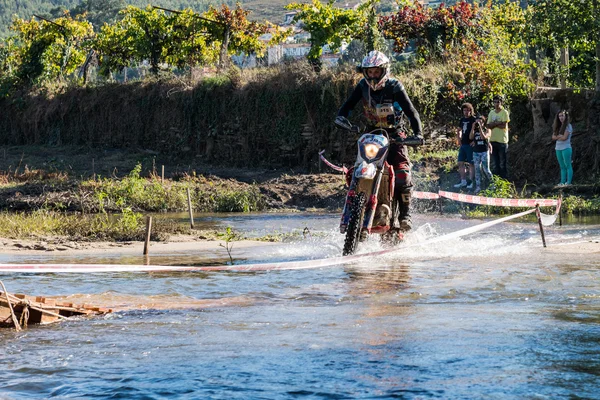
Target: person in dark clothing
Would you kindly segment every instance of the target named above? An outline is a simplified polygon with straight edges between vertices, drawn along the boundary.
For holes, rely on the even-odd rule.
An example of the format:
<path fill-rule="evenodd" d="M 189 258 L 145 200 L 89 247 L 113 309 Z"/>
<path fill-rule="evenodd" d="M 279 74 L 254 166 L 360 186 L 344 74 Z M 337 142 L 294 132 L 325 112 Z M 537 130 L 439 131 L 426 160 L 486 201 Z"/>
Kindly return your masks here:
<path fill-rule="evenodd" d="M 473 189 L 474 172 L 473 163 L 473 140 L 470 136 L 473 131 L 476 121 L 472 104 L 468 103 L 464 103 L 461 108 L 463 112 L 463 116 L 459 123 L 459 128 L 457 140 L 459 146 L 458 159 L 458 168 L 461 181 L 453 187 L 460 188 Z M 471 183 L 467 185 L 467 173 L 468 171 Z"/>
<path fill-rule="evenodd" d="M 369 125 L 370 130 L 381 127 L 387 131 L 391 139 L 406 138 L 406 133 L 402 131 L 401 123 L 403 113 L 408 117 L 414 137 L 422 140 L 422 124 L 418 112 L 414 107 L 401 82 L 389 75 L 390 60 L 380 51 L 371 51 L 363 60 L 359 69 L 364 75 L 350 96 L 338 111 L 338 117 L 347 118 L 354 107 L 362 100 L 364 113 Z M 399 230 L 404 231 L 411 230 L 410 205 L 412 188 L 411 171 L 412 164 L 409 159 L 406 145 L 391 142 L 386 161 L 393 166 L 395 173 L 395 184 L 394 197 L 399 205 Z"/>

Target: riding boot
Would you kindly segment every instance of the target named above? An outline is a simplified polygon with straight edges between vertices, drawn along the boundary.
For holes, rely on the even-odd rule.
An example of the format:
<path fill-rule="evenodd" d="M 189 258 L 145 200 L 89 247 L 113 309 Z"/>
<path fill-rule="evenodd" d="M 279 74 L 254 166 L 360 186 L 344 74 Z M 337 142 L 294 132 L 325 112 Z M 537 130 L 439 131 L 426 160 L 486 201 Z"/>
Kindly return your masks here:
<path fill-rule="evenodd" d="M 410 210 L 411 192 L 410 188 L 406 188 L 408 189 L 402 191 L 401 196 L 401 201 L 399 201 L 399 228 L 401 232 L 406 232 L 412 229 L 412 223 L 410 215 Z"/>
<path fill-rule="evenodd" d="M 396 215 L 398 223 L 398 232 L 404 232 L 409 231 L 412 227 L 412 223 L 410 217 L 410 206 L 412 186 L 411 166 L 409 161 L 407 161 L 394 166 L 395 172 L 395 184 L 394 197 L 396 205 L 397 214 Z"/>

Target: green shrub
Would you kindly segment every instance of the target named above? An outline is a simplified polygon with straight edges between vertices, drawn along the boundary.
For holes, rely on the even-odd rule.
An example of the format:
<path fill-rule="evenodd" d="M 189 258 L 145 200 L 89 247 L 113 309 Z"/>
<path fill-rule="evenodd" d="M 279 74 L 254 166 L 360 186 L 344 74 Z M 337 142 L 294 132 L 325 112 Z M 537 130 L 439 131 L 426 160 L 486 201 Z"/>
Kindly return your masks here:
<path fill-rule="evenodd" d="M 97 211 L 120 211 L 124 209 L 139 210 L 155 212 L 166 211 L 182 211 L 187 210 L 187 189 L 190 189 L 193 208 L 197 212 L 246 212 L 259 211 L 265 209 L 266 205 L 265 201 L 257 186 L 237 183 L 233 181 L 214 181 L 201 177 L 193 177 L 177 182 L 168 182 L 162 183 L 157 177 L 144 178 L 140 176 L 141 164 L 137 164 L 135 168 L 124 178 L 119 180 L 105 178 L 95 181 L 83 182 L 82 187 L 93 193 Z"/>

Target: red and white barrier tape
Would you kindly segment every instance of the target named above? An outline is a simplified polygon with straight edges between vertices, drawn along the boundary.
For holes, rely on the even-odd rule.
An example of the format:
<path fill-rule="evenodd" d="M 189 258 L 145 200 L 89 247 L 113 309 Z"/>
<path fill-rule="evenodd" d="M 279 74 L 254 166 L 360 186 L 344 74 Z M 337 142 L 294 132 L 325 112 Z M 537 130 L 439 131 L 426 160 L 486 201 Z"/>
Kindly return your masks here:
<path fill-rule="evenodd" d="M 430 192 L 413 191 L 411 197 L 420 199 L 424 199 L 435 200 L 441 198 L 438 194 Z"/>
<path fill-rule="evenodd" d="M 553 199 L 515 199 L 495 198 L 491 198 L 474 195 L 443 191 L 439 190 L 439 196 L 457 201 L 483 205 L 507 207 L 534 207 L 538 205 L 541 206 L 555 206 L 559 205 L 559 200 Z"/>
<path fill-rule="evenodd" d="M 542 207 L 547 206 L 555 206 L 559 205 L 559 200 L 551 199 L 515 199 L 491 198 L 474 195 L 443 191 L 440 190 L 438 193 L 414 191 L 412 193 L 412 198 L 435 200 L 442 197 L 461 202 L 492 206 L 515 207 L 534 207 L 538 205 Z M 328 166 L 337 171 L 347 173 L 348 169 L 344 166 L 340 167 L 333 164 L 324 157 L 325 150 L 322 150 L 319 154 L 321 160 Z"/>

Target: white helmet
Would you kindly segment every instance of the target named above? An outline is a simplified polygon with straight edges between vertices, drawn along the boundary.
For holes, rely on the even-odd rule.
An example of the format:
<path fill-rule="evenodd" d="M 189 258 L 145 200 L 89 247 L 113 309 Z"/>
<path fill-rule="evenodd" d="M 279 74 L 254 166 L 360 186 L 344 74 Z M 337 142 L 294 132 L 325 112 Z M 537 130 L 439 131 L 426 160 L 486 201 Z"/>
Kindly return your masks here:
<path fill-rule="evenodd" d="M 387 80 L 389 76 L 389 71 L 390 59 L 381 52 L 375 50 L 368 53 L 363 59 L 361 65 L 361 69 L 364 76 L 368 84 L 373 90 L 377 91 L 384 87 Z M 377 67 L 382 69 L 382 74 L 380 78 L 370 78 L 367 74 L 366 70 L 369 68 L 373 68 Z"/>

